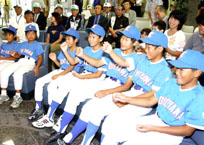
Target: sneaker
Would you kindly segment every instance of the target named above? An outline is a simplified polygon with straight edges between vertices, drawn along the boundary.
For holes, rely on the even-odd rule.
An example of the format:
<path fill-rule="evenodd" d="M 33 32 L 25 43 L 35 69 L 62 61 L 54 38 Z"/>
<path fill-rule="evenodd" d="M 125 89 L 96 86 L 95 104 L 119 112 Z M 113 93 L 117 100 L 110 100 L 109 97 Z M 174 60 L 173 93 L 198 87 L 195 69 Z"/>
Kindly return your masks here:
<path fill-rule="evenodd" d="M 31 121 L 35 121 L 39 119 L 39 118 L 43 116 L 44 112 L 44 110 L 42 109 L 33 109 L 33 110 L 29 116 L 28 115 L 28 120 Z"/>
<path fill-rule="evenodd" d="M 32 122 L 32 125 L 37 128 L 53 127 L 54 126 L 54 122 L 51 118 L 50 120 L 46 115 L 44 116 L 40 119 L 36 121 Z"/>
<path fill-rule="evenodd" d="M 12 103 L 10 106 L 13 108 L 18 108 L 23 101 L 22 97 L 21 96 L 15 95 Z"/>
<path fill-rule="evenodd" d="M 56 123 L 54 124 L 53 129 L 58 132 L 60 131 L 60 125 L 62 118 L 62 114 L 58 119 Z"/>
<path fill-rule="evenodd" d="M 57 140 L 58 139 L 64 136 L 65 135 L 58 132 L 53 133 L 47 140 L 46 143 L 48 144 L 56 142 Z"/>
<path fill-rule="evenodd" d="M 4 101 L 5 102 L 9 100 L 9 97 L 6 95 L 0 95 L 0 103 L 1 105 Z"/>
<path fill-rule="evenodd" d="M 64 140 L 60 138 L 58 139 L 57 140 L 57 145 L 70 145 L 64 141 Z"/>

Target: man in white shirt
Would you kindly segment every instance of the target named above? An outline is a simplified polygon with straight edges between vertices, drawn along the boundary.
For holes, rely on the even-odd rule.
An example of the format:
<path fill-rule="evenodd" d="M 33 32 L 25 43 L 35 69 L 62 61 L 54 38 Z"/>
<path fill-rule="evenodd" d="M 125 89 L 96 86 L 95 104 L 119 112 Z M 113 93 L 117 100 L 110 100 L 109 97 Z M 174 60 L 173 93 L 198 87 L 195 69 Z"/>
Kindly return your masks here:
<path fill-rule="evenodd" d="M 19 26 L 25 23 L 25 19 L 22 12 L 22 7 L 18 4 L 17 3 L 14 7 L 14 8 L 16 15 L 10 18 L 12 19 L 9 20 L 9 24 L 13 26 L 14 26 L 17 30 Z"/>
<path fill-rule="evenodd" d="M 17 41 L 20 42 L 27 41 L 25 34 L 25 29 L 27 25 L 31 24 L 35 26 L 37 30 L 37 36 L 38 38 L 40 34 L 38 24 L 33 22 L 34 18 L 34 15 L 32 11 L 28 10 L 26 12 L 25 10 L 24 16 L 25 20 L 26 20 L 24 24 L 20 25 L 17 32 Z"/>

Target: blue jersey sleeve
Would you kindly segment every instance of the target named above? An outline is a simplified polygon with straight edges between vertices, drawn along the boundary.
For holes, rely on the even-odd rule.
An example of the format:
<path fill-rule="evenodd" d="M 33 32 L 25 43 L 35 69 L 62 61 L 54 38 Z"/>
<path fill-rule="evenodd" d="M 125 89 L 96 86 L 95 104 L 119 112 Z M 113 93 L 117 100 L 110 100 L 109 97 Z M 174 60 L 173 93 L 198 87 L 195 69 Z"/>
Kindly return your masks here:
<path fill-rule="evenodd" d="M 162 70 L 157 76 L 154 80 L 153 84 L 152 85 L 152 89 L 157 91 L 158 90 L 159 90 L 162 85 L 168 80 L 170 79 L 172 75 L 171 71 L 169 67 L 164 66 Z"/>
<path fill-rule="evenodd" d="M 44 54 L 45 50 L 44 52 L 42 45 L 38 42 L 37 41 L 36 52 L 35 54 L 38 56 L 42 54 Z"/>
<path fill-rule="evenodd" d="M 204 91 L 202 87 L 200 86 L 199 90 L 195 90 L 197 91 L 196 94 L 196 98 L 194 100 L 189 106 L 187 110 L 187 112 L 184 117 L 185 117 L 186 124 L 192 127 L 199 129 L 204 130 L 204 104 L 203 106 L 204 102 Z"/>

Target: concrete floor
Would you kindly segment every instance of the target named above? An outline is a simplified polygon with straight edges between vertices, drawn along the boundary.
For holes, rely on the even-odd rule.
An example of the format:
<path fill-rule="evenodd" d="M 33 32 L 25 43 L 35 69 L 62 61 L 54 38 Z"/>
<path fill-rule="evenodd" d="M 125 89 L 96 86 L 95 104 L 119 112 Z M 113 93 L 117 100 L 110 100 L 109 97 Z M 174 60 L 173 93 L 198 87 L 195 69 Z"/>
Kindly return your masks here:
<path fill-rule="evenodd" d="M 11 99 L 7 102 L 3 103 L 0 107 L 0 145 L 2 144 L 7 145 L 45 145 L 45 140 L 49 137 L 49 133 L 51 130 L 51 128 L 39 129 L 33 128 L 31 122 L 27 121 L 27 116 L 29 115 L 33 108 L 35 103 L 33 99 L 31 100 L 24 100 L 24 101 L 19 108 L 15 109 L 10 108 L 10 104 L 12 103 L 12 99 Z M 84 133 L 83 133 L 77 138 L 76 138 L 72 145 L 79 145 L 82 140 Z M 92 145 L 99 145 L 99 143 L 95 138 L 92 143 Z M 69 131 L 73 127 L 74 123 L 73 121 L 69 126 L 67 130 Z M 13 143 L 6 144 L 7 141 L 12 141 Z"/>

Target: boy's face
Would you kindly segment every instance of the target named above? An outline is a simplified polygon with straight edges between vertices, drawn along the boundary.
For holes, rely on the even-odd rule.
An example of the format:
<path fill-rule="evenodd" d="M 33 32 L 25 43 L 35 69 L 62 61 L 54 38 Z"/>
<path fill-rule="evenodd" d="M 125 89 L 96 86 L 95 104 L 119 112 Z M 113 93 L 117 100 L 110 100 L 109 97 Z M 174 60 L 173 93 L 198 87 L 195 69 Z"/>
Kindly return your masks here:
<path fill-rule="evenodd" d="M 66 35 L 65 40 L 66 38 L 66 42 L 69 48 L 70 48 L 75 45 L 76 45 L 77 39 L 73 39 L 73 37 L 72 36 Z"/>
<path fill-rule="evenodd" d="M 121 50 L 126 50 L 133 49 L 133 43 L 131 39 L 132 38 L 129 38 L 123 35 L 120 40 L 121 48 Z"/>
<path fill-rule="evenodd" d="M 146 38 L 148 35 L 147 36 L 146 32 L 144 32 L 141 34 L 141 38 Z"/>
<path fill-rule="evenodd" d="M 30 23 L 33 22 L 34 16 L 33 18 L 33 14 L 29 13 L 31 14 L 27 14 L 24 16 L 26 20 L 26 23 Z"/>
<path fill-rule="evenodd" d="M 14 41 L 15 35 L 14 35 L 10 32 L 6 32 L 5 37 L 8 42 L 9 43 Z"/>
<path fill-rule="evenodd" d="M 159 49 L 155 48 L 157 47 L 149 44 L 145 44 L 145 48 L 146 46 L 145 50 L 147 55 L 147 58 L 153 62 L 155 61 L 153 60 L 156 60 L 159 55 L 161 52 L 160 53 Z"/>
<path fill-rule="evenodd" d="M 92 46 L 93 47 L 98 45 L 99 43 L 100 45 L 101 39 L 102 38 L 92 32 L 90 32 L 88 36 L 88 40 L 91 47 Z"/>
<path fill-rule="evenodd" d="M 187 68 L 189 69 L 185 68 L 176 68 L 177 83 L 182 86 L 186 86 L 189 85 L 189 87 L 192 81 L 195 77 L 194 72 L 195 74 L 196 69 L 195 71 L 191 69 Z"/>
<path fill-rule="evenodd" d="M 26 34 L 28 41 L 32 41 L 36 40 L 36 32 L 34 31 L 28 31 Z"/>

